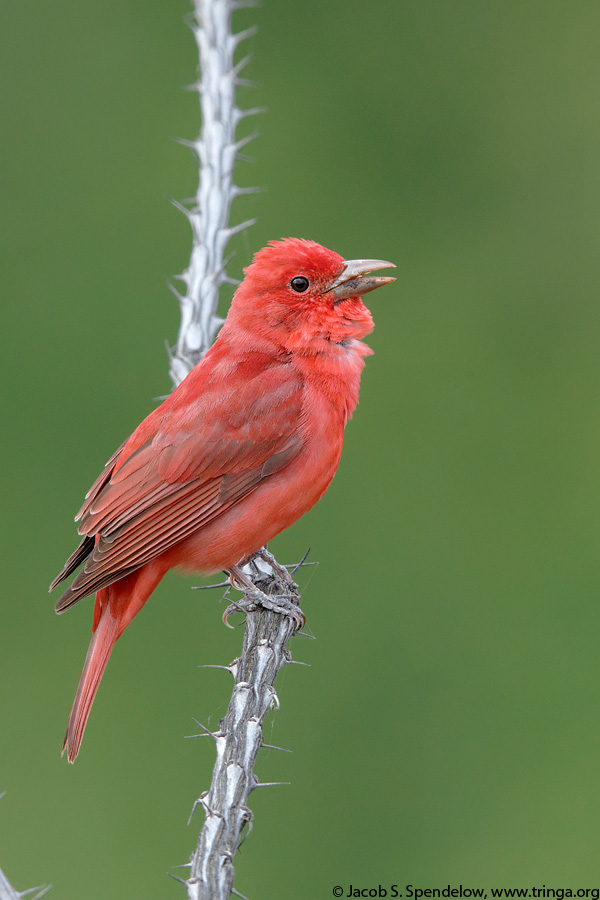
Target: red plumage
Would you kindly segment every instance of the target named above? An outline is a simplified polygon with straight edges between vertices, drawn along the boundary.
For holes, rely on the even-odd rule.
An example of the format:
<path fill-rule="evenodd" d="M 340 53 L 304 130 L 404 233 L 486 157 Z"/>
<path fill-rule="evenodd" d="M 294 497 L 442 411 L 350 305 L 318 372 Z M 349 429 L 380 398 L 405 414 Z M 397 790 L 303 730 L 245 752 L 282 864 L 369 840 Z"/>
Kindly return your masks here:
<path fill-rule="evenodd" d="M 96 593 L 92 640 L 68 723 L 65 745 L 71 763 L 77 755 L 90 709 L 113 645 L 172 566 L 206 574 L 231 568 L 260 548 L 314 505 L 328 487 L 339 463 L 345 423 L 356 405 L 364 356 L 372 351 L 359 340 L 372 330 L 372 319 L 360 296 L 393 278 L 360 277 L 375 269 L 393 265 L 379 260 L 346 260 L 310 240 L 289 239 L 273 243 L 256 254 L 233 298 L 229 314 L 214 345 L 173 393 L 141 423 L 114 455 L 88 493 L 77 518 L 82 541 L 50 588 L 67 578 L 85 559 L 85 565 L 55 606 L 60 613 L 90 593 Z"/>

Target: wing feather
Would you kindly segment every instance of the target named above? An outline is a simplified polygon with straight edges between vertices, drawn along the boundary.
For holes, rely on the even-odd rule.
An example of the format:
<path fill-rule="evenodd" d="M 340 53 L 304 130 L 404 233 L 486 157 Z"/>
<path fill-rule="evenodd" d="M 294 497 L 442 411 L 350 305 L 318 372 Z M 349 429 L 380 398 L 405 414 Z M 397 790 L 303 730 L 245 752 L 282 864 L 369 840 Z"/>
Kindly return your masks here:
<path fill-rule="evenodd" d="M 126 442 L 123 442 L 106 463 L 103 470 L 96 480 L 85 495 L 85 501 L 75 517 L 75 521 L 79 521 L 111 478 L 113 472 Z"/>
<path fill-rule="evenodd" d="M 218 371 L 213 371 L 214 379 L 206 379 L 201 395 L 177 403 L 177 391 L 137 429 L 129 440 L 113 456 L 90 490 L 78 515 L 83 540 L 53 585 L 64 579 L 87 557 L 84 567 L 55 606 L 58 612 L 135 570 L 195 532 L 232 507 L 262 482 L 286 466 L 302 447 L 302 383 L 299 376 L 285 363 L 258 368 L 255 361 L 249 369 L 251 388 L 244 379 L 240 391 L 227 392 L 227 403 L 217 402 L 224 395 Z M 236 373 L 228 363 L 228 374 L 235 379 Z"/>

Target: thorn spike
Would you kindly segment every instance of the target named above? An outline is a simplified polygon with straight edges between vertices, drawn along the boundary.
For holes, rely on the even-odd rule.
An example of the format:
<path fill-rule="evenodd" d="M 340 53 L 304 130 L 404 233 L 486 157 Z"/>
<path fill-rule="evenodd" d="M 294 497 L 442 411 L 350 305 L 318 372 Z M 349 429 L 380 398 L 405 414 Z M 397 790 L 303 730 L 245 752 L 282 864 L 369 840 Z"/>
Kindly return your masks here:
<path fill-rule="evenodd" d="M 232 187 L 232 191 L 235 197 L 240 196 L 258 193 L 261 193 L 265 191 L 265 187 L 241 187 L 236 185 Z"/>
<path fill-rule="evenodd" d="M 235 889 L 231 887 L 231 893 L 235 895 L 243 900 L 247 900 L 249 899 Z"/>
<path fill-rule="evenodd" d="M 241 149 L 259 136 L 259 132 L 253 132 L 253 133 L 235 142 L 234 148 L 237 153 Z"/>
<path fill-rule="evenodd" d="M 197 668 L 206 668 L 221 669 L 226 671 L 231 672 L 231 668 L 228 666 L 221 665 L 217 664 L 202 664 L 197 666 Z"/>
<path fill-rule="evenodd" d="M 252 54 L 247 54 L 246 56 L 239 60 L 237 64 L 233 68 L 232 72 L 235 77 L 248 65 L 252 58 Z"/>
<path fill-rule="evenodd" d="M 193 718 L 193 721 L 207 734 L 205 735 L 210 735 L 216 741 L 219 736 L 221 736 L 217 733 L 214 733 L 207 728 L 200 722 L 197 719 Z"/>
<path fill-rule="evenodd" d="M 238 32 L 232 36 L 233 44 L 236 48 L 242 41 L 247 39 L 257 34 L 258 30 L 257 26 L 255 25 L 242 31 Z"/>
<path fill-rule="evenodd" d="M 255 224 L 257 220 L 256 218 L 252 218 L 239 223 L 238 225 L 229 227 L 223 230 L 229 239 L 239 233 Z"/>
<path fill-rule="evenodd" d="M 216 584 L 206 585 L 192 586 L 192 590 L 201 590 L 206 589 L 219 588 L 229 586 L 229 581 L 225 581 Z"/>
<path fill-rule="evenodd" d="M 267 107 L 252 107 L 240 111 L 240 119 L 244 119 L 253 116 L 261 114 L 267 112 Z"/>
<path fill-rule="evenodd" d="M 258 782 L 253 786 L 252 790 L 259 788 L 270 786 L 283 786 L 287 785 L 289 786 L 292 782 L 270 782 L 262 783 Z"/>

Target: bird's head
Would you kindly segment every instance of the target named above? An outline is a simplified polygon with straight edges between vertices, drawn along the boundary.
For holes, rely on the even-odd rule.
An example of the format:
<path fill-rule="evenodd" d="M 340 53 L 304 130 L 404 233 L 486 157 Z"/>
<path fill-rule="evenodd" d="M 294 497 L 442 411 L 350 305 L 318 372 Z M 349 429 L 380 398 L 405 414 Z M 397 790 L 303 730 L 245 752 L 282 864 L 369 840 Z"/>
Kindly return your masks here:
<path fill-rule="evenodd" d="M 371 314 L 362 301 L 363 295 L 396 279 L 389 277 L 370 276 L 371 271 L 395 266 L 391 262 L 373 259 L 346 260 L 337 253 L 311 241 L 294 238 L 271 242 L 255 254 L 252 264 L 244 270 L 245 276 L 233 299 L 230 316 L 254 335 L 266 338 L 288 350 L 304 353 L 322 352 L 328 342 L 339 344 L 364 337 L 374 328 Z"/>

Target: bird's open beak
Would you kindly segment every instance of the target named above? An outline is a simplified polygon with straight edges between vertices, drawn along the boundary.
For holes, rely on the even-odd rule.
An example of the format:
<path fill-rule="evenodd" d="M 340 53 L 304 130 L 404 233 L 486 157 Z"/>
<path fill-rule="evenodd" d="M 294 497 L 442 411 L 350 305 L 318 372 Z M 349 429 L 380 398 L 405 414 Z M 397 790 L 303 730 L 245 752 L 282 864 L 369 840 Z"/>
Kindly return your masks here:
<path fill-rule="evenodd" d="M 383 276 L 367 277 L 372 271 L 395 266 L 392 262 L 374 259 L 357 259 L 346 261 L 341 274 L 334 280 L 325 293 L 330 294 L 334 297 L 334 305 L 346 299 L 361 296 L 383 285 L 394 282 L 396 278 Z"/>

